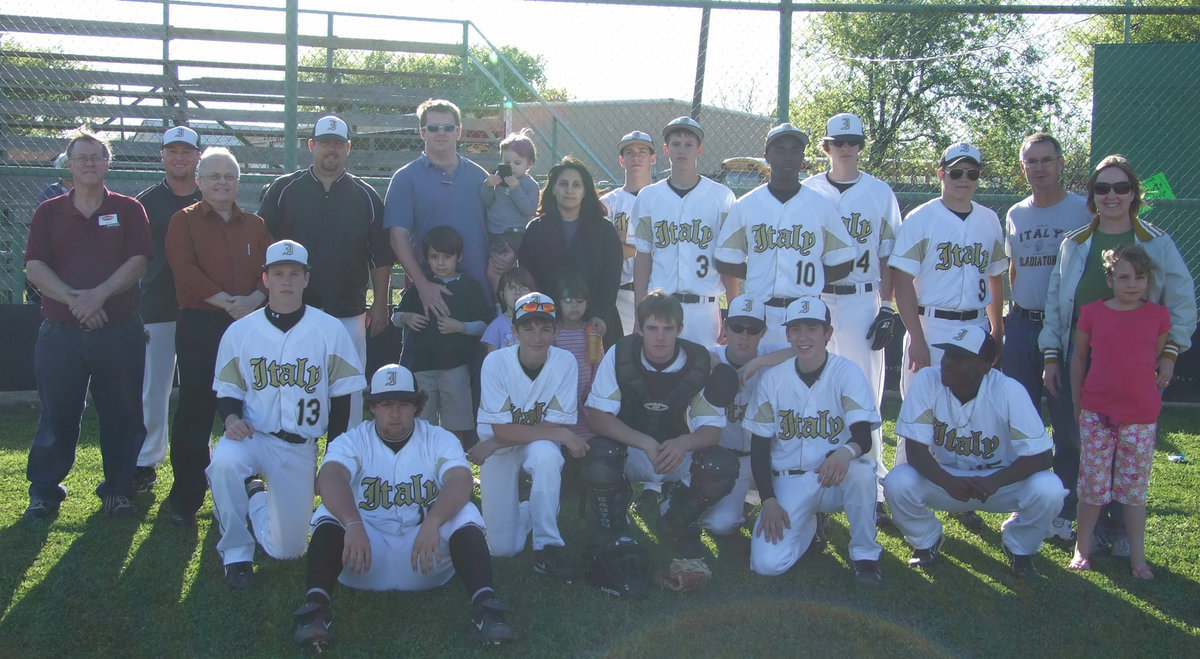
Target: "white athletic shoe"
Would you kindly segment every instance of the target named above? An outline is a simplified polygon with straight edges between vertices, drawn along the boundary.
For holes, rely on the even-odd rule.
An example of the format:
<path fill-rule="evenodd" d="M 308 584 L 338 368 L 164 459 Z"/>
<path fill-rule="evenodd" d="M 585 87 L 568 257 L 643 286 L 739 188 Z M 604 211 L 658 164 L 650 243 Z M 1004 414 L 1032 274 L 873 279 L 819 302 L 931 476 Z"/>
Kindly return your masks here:
<path fill-rule="evenodd" d="M 1046 540 L 1057 540 L 1065 542 L 1072 542 L 1077 538 L 1072 526 L 1072 521 L 1057 516 L 1052 522 L 1045 536 Z"/>

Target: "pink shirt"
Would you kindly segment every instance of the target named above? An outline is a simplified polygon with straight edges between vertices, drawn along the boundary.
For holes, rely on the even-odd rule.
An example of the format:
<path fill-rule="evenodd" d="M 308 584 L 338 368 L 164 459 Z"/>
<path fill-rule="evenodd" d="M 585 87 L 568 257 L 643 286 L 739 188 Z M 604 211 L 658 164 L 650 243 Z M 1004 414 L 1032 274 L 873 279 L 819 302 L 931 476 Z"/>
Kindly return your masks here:
<path fill-rule="evenodd" d="M 1081 407 L 1106 416 L 1114 423 L 1129 424 L 1155 423 L 1161 410 L 1162 399 L 1156 383 L 1157 351 L 1158 338 L 1168 333 L 1170 326 L 1169 312 L 1165 306 L 1147 302 L 1137 309 L 1122 311 L 1109 308 L 1102 299 L 1082 306 L 1077 328 L 1089 335 L 1091 362 L 1081 389 Z"/>
<path fill-rule="evenodd" d="M 595 376 L 596 365 L 587 361 L 586 336 L 586 328 L 566 329 L 560 325 L 556 336 L 553 345 L 569 352 L 575 357 L 578 368 L 578 382 L 577 386 L 578 406 L 578 420 L 571 430 L 584 439 L 589 439 L 594 436 L 588 425 L 585 403 Z"/>

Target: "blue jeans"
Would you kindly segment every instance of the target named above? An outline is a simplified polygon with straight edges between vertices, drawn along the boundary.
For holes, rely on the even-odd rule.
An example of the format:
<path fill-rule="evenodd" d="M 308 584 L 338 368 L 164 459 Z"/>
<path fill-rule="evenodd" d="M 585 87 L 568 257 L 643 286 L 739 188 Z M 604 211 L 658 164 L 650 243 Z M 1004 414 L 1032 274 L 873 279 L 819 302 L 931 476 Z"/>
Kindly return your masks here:
<path fill-rule="evenodd" d="M 132 480 L 138 456 L 146 434 L 142 415 L 141 396 L 146 340 L 141 319 L 134 317 L 88 332 L 75 326 L 49 321 L 42 322 L 35 347 L 34 369 L 39 391 L 40 417 L 30 450 L 27 467 L 30 499 L 58 503 L 67 495 L 61 484 L 73 466 L 86 394 L 90 387 L 99 418 L 99 436 L 104 476 L 95 493 L 101 497 L 115 495 L 133 496 L 134 492 Z"/>
<path fill-rule="evenodd" d="M 1073 404 L 1070 393 L 1070 353 L 1073 346 L 1067 346 L 1061 361 L 1061 386 L 1057 397 L 1043 390 L 1043 361 L 1037 340 L 1044 324 L 1018 313 L 1010 312 L 1005 319 L 1004 346 L 1001 362 L 1002 371 L 1022 384 L 1030 396 L 1036 409 L 1040 409 L 1040 403 L 1044 392 L 1051 423 L 1054 446 L 1053 470 L 1068 490 L 1060 516 L 1073 521 L 1076 516 L 1077 495 L 1076 491 L 1079 470 L 1080 448 L 1079 428 L 1074 416 Z"/>

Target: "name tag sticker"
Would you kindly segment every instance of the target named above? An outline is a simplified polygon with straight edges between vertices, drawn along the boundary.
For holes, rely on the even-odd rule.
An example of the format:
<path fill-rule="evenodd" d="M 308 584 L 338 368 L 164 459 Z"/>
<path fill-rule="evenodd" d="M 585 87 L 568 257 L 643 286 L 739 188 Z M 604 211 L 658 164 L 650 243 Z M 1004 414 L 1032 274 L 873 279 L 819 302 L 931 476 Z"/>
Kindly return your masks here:
<path fill-rule="evenodd" d="M 119 226 L 118 216 L 115 214 L 106 214 L 104 215 L 100 215 L 98 219 L 99 226 L 103 227 L 114 226 Z"/>

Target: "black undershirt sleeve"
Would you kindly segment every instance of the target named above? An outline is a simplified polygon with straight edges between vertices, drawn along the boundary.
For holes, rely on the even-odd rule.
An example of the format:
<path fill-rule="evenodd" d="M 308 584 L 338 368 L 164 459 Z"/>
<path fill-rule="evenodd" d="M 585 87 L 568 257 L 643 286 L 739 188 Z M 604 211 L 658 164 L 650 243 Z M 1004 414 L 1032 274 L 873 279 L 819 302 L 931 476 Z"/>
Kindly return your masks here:
<path fill-rule="evenodd" d="M 230 414 L 242 417 L 244 409 L 242 400 L 230 397 L 221 397 L 217 399 L 217 407 L 221 422 L 223 423 Z"/>
<path fill-rule="evenodd" d="M 870 430 L 870 423 L 863 421 L 852 423 L 850 428 L 851 436 L 848 443 L 857 444 L 860 450 L 860 455 L 866 455 L 871 448 L 873 443 Z"/>
<path fill-rule="evenodd" d="M 770 449 L 771 438 L 753 435 L 751 446 L 751 469 L 761 501 L 775 497 L 771 472 Z"/>
<path fill-rule="evenodd" d="M 335 439 L 346 432 L 348 426 L 350 413 L 350 405 L 351 397 L 349 393 L 345 395 L 331 398 L 330 403 L 330 412 L 327 438 L 327 442 Z"/>

